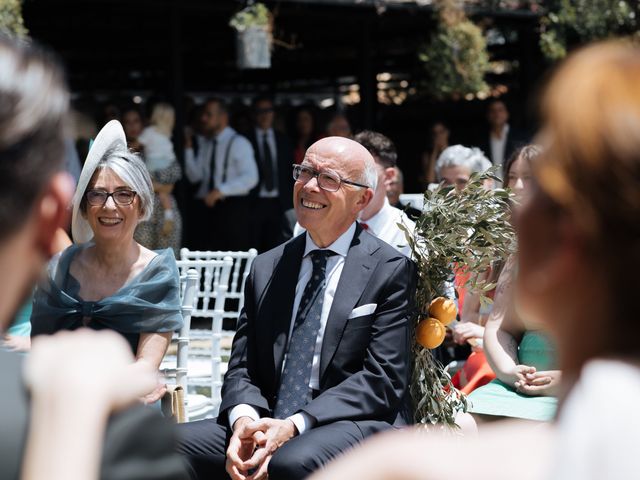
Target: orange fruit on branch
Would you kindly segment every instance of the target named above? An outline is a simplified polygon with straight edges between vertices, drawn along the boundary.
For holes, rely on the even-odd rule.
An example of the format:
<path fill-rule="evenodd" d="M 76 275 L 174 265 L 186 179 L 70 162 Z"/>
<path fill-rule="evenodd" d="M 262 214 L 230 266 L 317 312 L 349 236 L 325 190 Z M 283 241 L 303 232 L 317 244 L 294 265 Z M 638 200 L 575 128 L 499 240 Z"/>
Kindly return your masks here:
<path fill-rule="evenodd" d="M 426 318 L 419 322 L 416 328 L 416 339 L 419 344 L 428 349 L 433 349 L 441 345 L 445 338 L 446 328 L 438 319 L 432 318 Z"/>
<path fill-rule="evenodd" d="M 429 310 L 429 316 L 438 319 L 444 326 L 448 325 L 457 318 L 457 308 L 454 301 L 451 299 L 443 297 L 437 297 L 430 303 Z"/>

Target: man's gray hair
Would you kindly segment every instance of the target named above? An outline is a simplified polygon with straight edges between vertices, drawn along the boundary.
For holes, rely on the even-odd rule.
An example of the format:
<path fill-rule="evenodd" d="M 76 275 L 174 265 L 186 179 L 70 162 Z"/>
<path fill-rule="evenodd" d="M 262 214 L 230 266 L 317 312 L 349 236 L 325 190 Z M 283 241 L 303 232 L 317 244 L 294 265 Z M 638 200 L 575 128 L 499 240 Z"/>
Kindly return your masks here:
<path fill-rule="evenodd" d="M 146 165 L 136 153 L 132 152 L 125 148 L 119 148 L 108 151 L 100 162 L 96 170 L 109 169 L 119 177 L 128 186 L 135 191 L 140 200 L 140 217 L 139 221 L 146 221 L 150 219 L 153 212 L 154 200 L 154 194 L 152 182 Z M 85 204 L 83 211 L 87 208 Z"/>
<path fill-rule="evenodd" d="M 375 161 L 370 154 L 365 160 L 365 165 L 361 177 L 357 182 L 368 186 L 375 191 L 377 187 L 378 175 Z"/>
<path fill-rule="evenodd" d="M 441 169 L 448 167 L 453 167 L 458 166 L 466 168 L 472 173 L 484 172 L 491 167 L 491 163 L 480 149 L 476 147 L 471 148 L 460 145 L 453 145 L 442 151 L 436 162 L 435 168 L 438 178 L 441 179 Z"/>

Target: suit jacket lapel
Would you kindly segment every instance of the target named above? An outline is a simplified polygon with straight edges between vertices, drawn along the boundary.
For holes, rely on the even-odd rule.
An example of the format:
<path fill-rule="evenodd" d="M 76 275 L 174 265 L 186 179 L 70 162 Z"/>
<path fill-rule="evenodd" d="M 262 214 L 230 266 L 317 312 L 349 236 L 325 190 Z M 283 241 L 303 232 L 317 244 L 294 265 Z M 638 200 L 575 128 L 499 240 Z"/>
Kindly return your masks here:
<path fill-rule="evenodd" d="M 300 235 L 285 246 L 281 257 L 275 260 L 273 270 L 274 272 L 269 290 L 274 289 L 274 294 L 268 294 L 264 297 L 274 299 L 275 303 L 272 307 L 271 321 L 272 325 L 273 356 L 274 360 L 276 385 L 279 381 L 282 364 L 290 328 L 296 287 L 297 283 L 306 241 L 306 235 Z"/>
<path fill-rule="evenodd" d="M 358 225 L 355 235 L 347 255 L 326 324 L 322 347 L 320 366 L 320 379 L 321 385 L 324 374 L 336 351 L 342 337 L 349 313 L 355 307 L 363 292 L 377 263 L 376 259 L 371 256 L 379 247 L 368 234 L 363 233 L 362 228 Z"/>

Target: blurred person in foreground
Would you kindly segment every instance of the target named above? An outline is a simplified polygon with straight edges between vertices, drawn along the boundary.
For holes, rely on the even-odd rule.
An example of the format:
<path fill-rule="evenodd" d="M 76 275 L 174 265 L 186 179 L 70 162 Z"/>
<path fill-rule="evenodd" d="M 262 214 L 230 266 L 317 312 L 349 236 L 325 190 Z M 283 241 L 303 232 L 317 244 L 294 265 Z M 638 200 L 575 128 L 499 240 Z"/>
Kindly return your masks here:
<path fill-rule="evenodd" d="M 124 131 L 117 120 L 113 120 L 104 127 L 94 141 L 84 166 L 73 200 L 72 232 L 74 244 L 52 259 L 47 267 L 47 277 L 40 282 L 36 291 L 31 319 L 33 336 L 86 327 L 97 330 L 109 329 L 118 332 L 127 340 L 139 366 L 145 365 L 157 371 L 171 339 L 172 333 L 182 326 L 179 293 L 179 276 L 172 249 L 152 251 L 135 242 L 134 232 L 139 222 L 149 219 L 152 214 L 154 195 L 149 174 L 140 157 L 127 149 Z M 165 393 L 164 384 L 146 393 L 145 402 L 154 403 Z"/>
<path fill-rule="evenodd" d="M 111 333 L 86 331 L 35 340 L 28 358 L 0 348 L 0 423 L 2 430 L 0 441 L 0 475 L 1 479 L 70 480 L 152 478 L 183 479 L 181 462 L 171 452 L 173 438 L 167 426 L 147 408 L 124 408 L 154 386 L 154 378 L 150 371 L 131 371 L 129 365 L 132 357 L 123 340 Z M 45 264 L 56 248 L 55 233 L 68 219 L 67 209 L 73 189 L 72 180 L 63 172 L 63 121 L 67 113 L 69 95 L 60 69 L 50 56 L 37 48 L 0 37 L 0 167 L 0 268 L 7 281 L 0 283 L 0 334 L 8 328 L 22 302 L 29 295 Z"/>
<path fill-rule="evenodd" d="M 640 379 L 638 282 L 628 276 L 640 270 L 640 195 L 640 49 L 628 43 L 610 42 L 593 45 L 573 54 L 556 72 L 543 100 L 543 128 L 539 137 L 545 153 L 534 163 L 530 196 L 515 215 L 520 249 L 516 284 L 517 306 L 525 318 L 546 321 L 557 337 L 563 374 L 560 412 L 554 425 L 532 429 L 515 422 L 488 427 L 477 437 L 458 439 L 407 433 L 378 439 L 327 467 L 315 480 L 355 478 L 436 479 L 460 479 L 477 478 L 512 479 L 515 471 L 519 479 L 627 479 L 637 475 L 637 446 L 640 439 L 640 410 L 634 407 L 640 398 Z"/>
<path fill-rule="evenodd" d="M 180 449 L 191 466 L 193 478 L 226 478 L 224 468 L 232 479 L 302 479 L 369 435 L 411 422 L 408 400 L 410 322 L 415 288 L 415 264 L 387 244 L 366 232 L 356 221 L 358 214 L 370 201 L 378 179 L 375 164 L 369 152 L 359 143 L 340 137 L 327 137 L 311 145 L 302 164 L 294 166 L 294 203 L 299 221 L 308 232 L 256 258 L 247 281 L 244 307 L 241 313 L 222 392 L 219 418 L 179 425 Z"/>

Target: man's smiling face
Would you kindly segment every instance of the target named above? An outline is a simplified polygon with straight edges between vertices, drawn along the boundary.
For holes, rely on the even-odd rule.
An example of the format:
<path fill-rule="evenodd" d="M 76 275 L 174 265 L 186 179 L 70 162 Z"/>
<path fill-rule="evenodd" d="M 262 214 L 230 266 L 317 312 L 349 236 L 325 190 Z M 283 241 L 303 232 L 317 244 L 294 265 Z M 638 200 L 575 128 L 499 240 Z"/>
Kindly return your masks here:
<path fill-rule="evenodd" d="M 327 191 L 319 187 L 317 176 L 306 182 L 296 181 L 294 187 L 294 204 L 298 221 L 310 234 L 317 244 L 325 239 L 331 243 L 345 231 L 355 220 L 358 214 L 369 201 L 372 195 L 371 189 L 362 188 L 343 183 L 336 192 Z M 330 137 L 318 141 L 308 149 L 302 164 L 316 171 L 330 173 L 349 181 L 361 182 L 365 165 L 362 154 L 370 155 L 364 148 L 352 141 L 335 137 Z"/>

